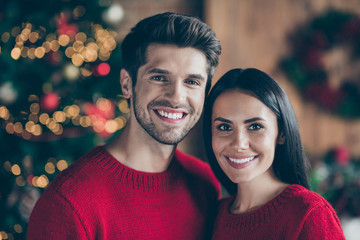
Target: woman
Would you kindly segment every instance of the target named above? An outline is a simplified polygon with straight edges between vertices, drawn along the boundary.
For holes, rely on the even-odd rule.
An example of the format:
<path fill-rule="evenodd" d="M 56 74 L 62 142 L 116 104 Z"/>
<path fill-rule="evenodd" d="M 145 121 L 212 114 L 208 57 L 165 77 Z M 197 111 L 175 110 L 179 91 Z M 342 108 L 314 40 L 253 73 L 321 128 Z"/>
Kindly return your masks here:
<path fill-rule="evenodd" d="M 302 146 L 295 115 L 290 103 L 285 93 L 278 83 L 266 74 L 256 69 L 233 69 L 225 74 L 215 85 L 209 95 L 206 102 L 204 120 L 204 138 L 210 164 L 213 170 L 223 185 L 232 196 L 221 200 L 214 228 L 213 239 L 323 239 L 345 239 L 337 216 L 334 210 L 326 200 L 319 195 L 309 190 L 309 186 L 306 173 L 308 165 Z"/>

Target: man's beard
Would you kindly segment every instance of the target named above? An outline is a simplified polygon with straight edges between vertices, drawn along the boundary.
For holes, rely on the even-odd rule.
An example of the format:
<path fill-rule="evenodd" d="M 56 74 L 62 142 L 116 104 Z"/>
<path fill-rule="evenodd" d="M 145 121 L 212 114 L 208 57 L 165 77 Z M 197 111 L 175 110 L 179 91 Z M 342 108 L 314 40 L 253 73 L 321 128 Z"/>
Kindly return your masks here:
<path fill-rule="evenodd" d="M 194 126 L 198 119 L 198 118 L 184 126 L 180 132 L 178 131 L 175 132 L 171 126 L 167 126 L 163 125 L 164 130 L 158 130 L 153 122 L 150 117 L 146 117 L 145 109 L 139 104 L 137 102 L 135 93 L 133 93 L 133 109 L 135 117 L 138 122 L 147 133 L 153 138 L 160 143 L 170 145 L 175 145 L 182 141 Z M 148 113 L 150 113 L 152 107 L 155 106 L 170 107 L 176 109 L 176 107 L 174 107 L 167 101 L 152 101 L 147 107 Z M 187 117 L 194 117 L 194 109 L 187 105 L 181 107 L 187 109 L 188 114 Z"/>

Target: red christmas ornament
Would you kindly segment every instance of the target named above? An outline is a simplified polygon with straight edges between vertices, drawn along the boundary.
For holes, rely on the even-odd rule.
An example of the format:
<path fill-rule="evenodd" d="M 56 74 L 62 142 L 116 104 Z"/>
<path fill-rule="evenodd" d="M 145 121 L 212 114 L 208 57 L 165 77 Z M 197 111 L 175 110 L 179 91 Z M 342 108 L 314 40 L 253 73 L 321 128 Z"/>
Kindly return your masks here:
<path fill-rule="evenodd" d="M 41 100 L 41 105 L 44 110 L 49 112 L 53 111 L 57 109 L 59 105 L 59 96 L 55 93 L 51 93 L 44 95 L 42 99 Z"/>

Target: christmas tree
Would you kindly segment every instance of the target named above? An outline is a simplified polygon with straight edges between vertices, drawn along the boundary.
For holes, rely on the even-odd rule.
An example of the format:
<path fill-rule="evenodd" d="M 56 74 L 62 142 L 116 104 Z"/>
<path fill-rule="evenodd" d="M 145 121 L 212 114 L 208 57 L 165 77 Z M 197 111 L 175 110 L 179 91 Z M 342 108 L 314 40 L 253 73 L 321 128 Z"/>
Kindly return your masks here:
<path fill-rule="evenodd" d="M 127 102 L 121 96 L 119 80 L 120 54 L 115 27 L 121 20 L 123 14 L 121 6 L 114 4 L 109 0 L 56 0 L 42 1 L 14 0 L 1 3 L 0 9 L 0 163 L 0 203 L 0 239 L 25 239 L 28 220 L 33 206 L 43 191 L 57 174 L 86 152 L 96 145 L 106 141 L 114 133 L 122 129 L 126 123 L 125 115 L 129 112 Z"/>

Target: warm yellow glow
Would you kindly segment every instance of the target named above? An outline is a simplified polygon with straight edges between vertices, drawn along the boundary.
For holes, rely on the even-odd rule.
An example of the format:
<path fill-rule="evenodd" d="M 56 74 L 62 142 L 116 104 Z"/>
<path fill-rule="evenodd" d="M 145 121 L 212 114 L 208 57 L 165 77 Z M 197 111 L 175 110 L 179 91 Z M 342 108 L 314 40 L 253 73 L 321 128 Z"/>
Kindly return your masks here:
<path fill-rule="evenodd" d="M 15 132 L 14 129 L 14 124 L 12 123 L 7 123 L 5 128 L 7 132 L 7 133 L 12 134 Z"/>
<path fill-rule="evenodd" d="M 26 58 L 28 55 L 29 47 L 22 47 L 21 50 L 21 57 Z"/>
<path fill-rule="evenodd" d="M 23 232 L 23 229 L 21 225 L 19 224 L 15 224 L 14 227 L 15 232 L 20 234 L 21 233 Z"/>
<path fill-rule="evenodd" d="M 73 11 L 74 16 L 77 18 L 81 17 L 85 14 L 86 10 L 85 7 L 84 7 L 80 5 L 76 7 Z"/>
<path fill-rule="evenodd" d="M 31 133 L 34 131 L 34 125 L 35 125 L 33 121 L 30 121 L 26 123 L 25 126 L 25 130 Z"/>
<path fill-rule="evenodd" d="M 112 106 L 111 101 L 105 98 L 99 98 L 96 102 L 96 106 L 101 110 L 106 112 L 110 110 Z"/>
<path fill-rule="evenodd" d="M 35 59 L 35 50 L 37 49 L 33 48 L 29 48 L 29 50 L 27 54 L 28 56 L 28 58 L 33 59 Z"/>
<path fill-rule="evenodd" d="M 0 234 L 0 239 L 8 239 L 8 236 L 6 232 L 5 231 L 1 231 Z"/>
<path fill-rule="evenodd" d="M 29 94 L 28 101 L 30 102 L 35 101 L 39 101 L 39 100 L 38 96 L 34 95 L 35 94 L 31 94 L 30 96 Z"/>
<path fill-rule="evenodd" d="M 57 123 L 53 118 L 49 118 L 49 120 L 47 122 L 46 126 L 51 130 L 55 128 Z"/>
<path fill-rule="evenodd" d="M 74 104 L 75 105 L 68 106 L 64 108 L 64 111 L 66 115 L 67 116 L 71 118 L 78 116 L 80 112 L 80 107 Z"/>
<path fill-rule="evenodd" d="M 18 26 L 14 27 L 13 27 L 11 31 L 11 35 L 14 37 L 16 37 L 20 32 L 20 27 Z"/>
<path fill-rule="evenodd" d="M 80 121 L 79 121 L 81 126 L 83 127 L 87 127 L 91 126 L 91 121 L 90 117 L 86 116 L 82 116 L 81 118 L 80 116 Z"/>
<path fill-rule="evenodd" d="M 89 70 L 83 67 L 80 69 L 82 75 L 85 77 L 88 77 L 92 75 L 92 72 Z"/>
<path fill-rule="evenodd" d="M 121 117 L 118 117 L 114 119 L 117 123 L 118 127 L 118 129 L 121 129 L 125 127 L 126 123 L 126 119 L 124 117 L 120 116 Z"/>
<path fill-rule="evenodd" d="M 109 133 L 112 133 L 116 132 L 119 128 L 117 121 L 113 120 L 108 120 L 107 122 L 106 120 L 105 127 L 105 131 Z"/>
<path fill-rule="evenodd" d="M 56 120 L 54 121 L 60 122 L 64 122 L 66 120 L 66 116 L 64 112 L 62 111 L 56 111 L 55 113 L 54 111 L 53 118 Z"/>
<path fill-rule="evenodd" d="M 35 49 L 35 56 L 38 58 L 43 58 L 46 52 L 46 51 L 44 47 L 39 47 Z"/>
<path fill-rule="evenodd" d="M 16 122 L 14 125 L 14 131 L 17 133 L 21 133 L 23 131 L 23 127 L 21 123 L 22 122 Z"/>
<path fill-rule="evenodd" d="M 38 114 L 40 110 L 40 106 L 39 103 L 32 103 L 30 106 L 30 112 L 36 114 Z"/>
<path fill-rule="evenodd" d="M 80 32 L 76 34 L 75 39 L 75 40 L 83 42 L 85 42 L 87 38 L 87 35 L 85 33 L 81 32 Z"/>
<path fill-rule="evenodd" d="M 65 51 L 65 55 L 69 58 L 71 58 L 75 52 L 73 48 L 74 47 L 67 47 Z"/>
<path fill-rule="evenodd" d="M 25 139 L 26 140 L 32 139 L 31 138 L 31 134 L 28 132 L 27 131 L 23 131 L 21 134 L 21 137 Z"/>
<path fill-rule="evenodd" d="M 83 42 L 79 41 L 75 41 L 73 44 L 73 47 L 76 52 L 80 52 L 84 47 L 84 46 Z"/>
<path fill-rule="evenodd" d="M 57 39 L 55 34 L 48 34 L 46 37 L 46 41 L 50 42 Z"/>
<path fill-rule="evenodd" d="M 15 47 L 17 48 L 13 48 L 11 52 L 11 57 L 16 60 L 20 58 L 21 50 L 22 49 Z"/>
<path fill-rule="evenodd" d="M 46 53 L 47 53 L 51 50 L 51 46 L 50 42 L 47 41 L 42 44 L 42 45 L 44 48 Z"/>
<path fill-rule="evenodd" d="M 50 43 L 50 49 L 55 52 L 59 50 L 60 46 L 60 45 L 57 40 L 52 40 Z"/>
<path fill-rule="evenodd" d="M 70 42 L 70 38 L 69 36 L 65 34 L 61 34 L 59 37 L 58 41 L 61 46 L 67 46 Z"/>
<path fill-rule="evenodd" d="M 36 180 L 36 184 L 38 187 L 45 188 L 49 183 L 49 181 L 46 175 L 42 174 L 44 175 L 39 176 Z"/>
<path fill-rule="evenodd" d="M 38 121 L 38 115 L 36 114 L 31 113 L 28 118 L 30 120 L 28 121 L 33 121 L 35 123 L 39 122 Z"/>
<path fill-rule="evenodd" d="M 97 57 L 98 57 L 97 53 L 98 52 L 94 50 L 89 48 L 85 48 L 85 51 L 82 53 L 84 57 L 84 60 L 87 62 L 92 62 L 96 61 Z"/>
<path fill-rule="evenodd" d="M 55 167 L 54 163 L 50 162 L 47 162 L 45 166 L 45 170 L 48 174 L 52 174 L 55 173 Z"/>
<path fill-rule="evenodd" d="M 1 42 L 2 40 L 5 44 L 9 39 L 10 37 L 10 33 L 8 32 L 4 32 L 1 37 Z"/>
<path fill-rule="evenodd" d="M 42 133 L 42 129 L 41 125 L 37 124 L 34 125 L 34 129 L 32 133 L 32 134 L 36 136 L 40 136 Z"/>
<path fill-rule="evenodd" d="M 1 106 L 0 109 L 0 118 L 4 118 L 2 119 L 7 120 L 10 118 L 10 114 L 8 109 L 4 106 Z"/>
<path fill-rule="evenodd" d="M 31 33 L 30 33 L 29 37 L 29 41 L 33 43 L 35 43 L 39 38 L 39 34 L 37 32 L 33 32 Z"/>
<path fill-rule="evenodd" d="M 46 124 L 49 118 L 49 115 L 46 113 L 42 113 L 39 118 L 39 120 L 43 125 L 47 125 Z"/>
<path fill-rule="evenodd" d="M 11 171 L 11 167 L 12 167 L 11 163 L 9 161 L 5 161 L 3 165 L 4 165 L 4 169 L 9 172 Z"/>
<path fill-rule="evenodd" d="M 80 118 L 82 117 L 79 116 L 74 117 L 72 118 L 72 122 L 75 126 L 79 126 L 80 124 Z"/>
<path fill-rule="evenodd" d="M 68 166 L 67 162 L 64 160 L 60 160 L 59 162 L 58 160 L 57 167 L 59 171 L 61 171 L 65 170 Z"/>
<path fill-rule="evenodd" d="M 119 110 L 124 113 L 129 113 L 130 110 L 129 107 L 127 100 L 124 99 L 120 101 L 118 105 Z"/>
<path fill-rule="evenodd" d="M 63 128 L 61 124 L 58 124 L 54 130 L 53 131 L 55 135 L 61 135 L 63 132 Z"/>
<path fill-rule="evenodd" d="M 20 175 L 21 174 L 21 170 L 18 164 L 14 164 L 11 169 L 12 173 L 15 175 Z"/>
<path fill-rule="evenodd" d="M 25 182 L 26 183 L 24 178 L 22 176 L 18 176 L 17 178 L 16 176 L 16 184 L 21 187 L 25 186 Z"/>
<path fill-rule="evenodd" d="M 83 64 L 84 60 L 82 55 L 77 53 L 75 53 L 72 57 L 72 63 L 76 66 L 81 66 Z"/>
<path fill-rule="evenodd" d="M 19 36 L 18 34 L 17 43 L 19 41 L 24 42 L 28 40 L 29 35 L 25 33 L 24 34 L 24 30 Z"/>

